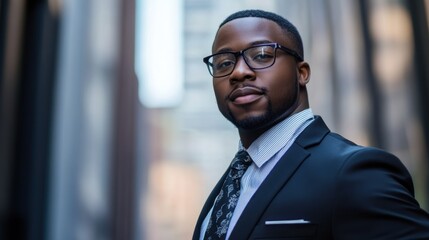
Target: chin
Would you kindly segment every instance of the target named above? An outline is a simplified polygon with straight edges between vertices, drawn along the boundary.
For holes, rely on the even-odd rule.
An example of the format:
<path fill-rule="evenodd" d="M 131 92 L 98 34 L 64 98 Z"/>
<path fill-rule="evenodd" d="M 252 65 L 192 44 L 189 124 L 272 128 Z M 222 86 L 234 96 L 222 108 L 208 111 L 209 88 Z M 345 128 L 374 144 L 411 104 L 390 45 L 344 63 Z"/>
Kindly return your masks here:
<path fill-rule="evenodd" d="M 250 130 L 256 130 L 268 125 L 274 119 L 275 119 L 272 109 L 271 104 L 269 104 L 269 105 L 265 112 L 255 115 L 251 115 L 241 119 L 237 119 L 234 115 L 230 109 L 228 109 L 228 113 L 223 115 L 239 129 Z"/>
<path fill-rule="evenodd" d="M 233 119 L 231 121 L 238 129 L 253 130 L 259 129 L 263 127 L 268 125 L 271 121 L 271 117 L 272 118 L 270 113 L 265 113 L 267 114 L 256 116 L 248 117 L 241 120 Z"/>

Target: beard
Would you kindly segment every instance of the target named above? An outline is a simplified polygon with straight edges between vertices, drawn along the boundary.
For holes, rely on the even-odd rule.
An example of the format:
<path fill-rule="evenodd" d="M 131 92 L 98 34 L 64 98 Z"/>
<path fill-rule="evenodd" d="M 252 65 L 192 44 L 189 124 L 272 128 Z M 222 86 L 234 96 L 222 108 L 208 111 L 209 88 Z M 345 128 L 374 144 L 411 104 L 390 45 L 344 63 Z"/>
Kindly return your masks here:
<path fill-rule="evenodd" d="M 268 104 L 266 111 L 263 115 L 251 117 L 245 118 L 247 119 L 239 120 L 235 119 L 235 118 L 230 110 L 229 109 L 229 114 L 230 118 L 228 120 L 239 129 L 251 130 L 252 129 L 257 129 L 263 126 L 272 119 L 274 119 L 277 117 L 273 112 L 271 101 L 269 101 Z"/>

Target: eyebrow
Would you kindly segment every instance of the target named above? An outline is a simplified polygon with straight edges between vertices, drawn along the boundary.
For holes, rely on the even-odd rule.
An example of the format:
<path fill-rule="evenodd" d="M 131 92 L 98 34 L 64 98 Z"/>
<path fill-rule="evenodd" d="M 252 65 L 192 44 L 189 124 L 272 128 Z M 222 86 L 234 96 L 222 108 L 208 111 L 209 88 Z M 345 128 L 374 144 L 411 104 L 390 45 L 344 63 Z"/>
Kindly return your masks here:
<path fill-rule="evenodd" d="M 270 43 L 274 43 L 273 41 L 265 40 L 259 40 L 257 41 L 251 42 L 249 46 L 245 48 L 246 50 L 246 48 L 262 44 Z M 223 48 L 219 50 L 218 51 L 213 53 L 214 54 L 226 52 L 234 52 L 233 49 L 229 48 Z"/>

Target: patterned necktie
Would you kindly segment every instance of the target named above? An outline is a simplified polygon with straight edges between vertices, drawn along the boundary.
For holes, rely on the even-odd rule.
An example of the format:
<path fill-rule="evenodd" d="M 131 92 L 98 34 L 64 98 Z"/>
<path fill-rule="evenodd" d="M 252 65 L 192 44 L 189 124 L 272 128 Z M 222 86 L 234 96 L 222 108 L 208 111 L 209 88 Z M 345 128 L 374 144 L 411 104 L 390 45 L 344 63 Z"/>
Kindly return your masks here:
<path fill-rule="evenodd" d="M 252 161 L 250 157 L 246 151 L 240 150 L 236 155 L 231 163 L 229 172 L 221 189 L 215 201 L 212 213 L 205 234 L 204 239 L 208 240 L 212 240 L 225 239 L 229 224 L 238 200 L 240 193 L 240 184 L 241 178 L 244 174 L 248 167 Z"/>

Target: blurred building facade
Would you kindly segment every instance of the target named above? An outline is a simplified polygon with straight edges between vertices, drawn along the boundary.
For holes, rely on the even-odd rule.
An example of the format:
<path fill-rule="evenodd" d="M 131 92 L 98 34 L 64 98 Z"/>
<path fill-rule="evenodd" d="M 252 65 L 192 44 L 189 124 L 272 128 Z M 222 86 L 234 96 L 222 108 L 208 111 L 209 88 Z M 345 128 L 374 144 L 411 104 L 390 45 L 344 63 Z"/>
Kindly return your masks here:
<path fill-rule="evenodd" d="M 0 239 L 190 239 L 197 216 L 209 192 L 229 163 L 238 146 L 237 130 L 218 113 L 212 87 L 211 78 L 201 58 L 211 53 L 211 45 L 219 24 L 228 15 L 241 9 L 258 8 L 279 13 L 295 24 L 301 33 L 304 42 L 305 58 L 313 69 L 309 86 L 310 104 L 315 114 L 322 115 L 330 128 L 359 144 L 380 147 L 392 152 L 402 160 L 413 176 L 417 197 L 424 208 L 428 210 L 429 92 L 429 74 L 426 66 L 429 62 L 429 1 L 385 0 L 342 1 L 338 0 L 269 0 L 265 1 L 251 0 L 182 0 L 183 32 L 181 64 L 167 57 L 162 65 L 166 71 L 174 64 L 183 66 L 182 99 L 170 107 L 152 108 L 139 101 L 138 88 L 145 81 L 160 81 L 135 76 L 135 53 L 141 43 L 137 35 L 138 4 L 152 0 L 61 0 L 2 0 L 0 7 L 0 115 Z M 168 8 L 168 0 L 160 1 Z M 169 11 L 159 11 L 161 16 Z M 163 48 L 160 44 L 152 48 Z"/>

